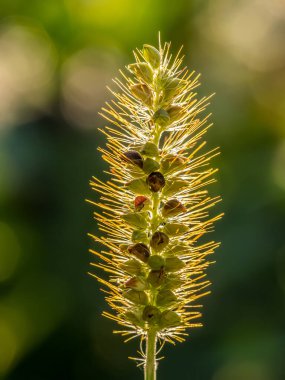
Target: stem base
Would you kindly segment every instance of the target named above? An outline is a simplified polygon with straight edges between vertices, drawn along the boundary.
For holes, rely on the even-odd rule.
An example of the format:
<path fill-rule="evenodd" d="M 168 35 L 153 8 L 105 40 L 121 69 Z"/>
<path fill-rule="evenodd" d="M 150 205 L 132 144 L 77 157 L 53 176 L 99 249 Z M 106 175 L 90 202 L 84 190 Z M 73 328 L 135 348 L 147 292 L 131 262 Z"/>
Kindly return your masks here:
<path fill-rule="evenodd" d="M 144 375 L 144 380 L 156 380 L 156 347 L 157 335 L 155 330 L 150 329 L 148 332 L 147 336 L 146 347 L 146 359 Z"/>

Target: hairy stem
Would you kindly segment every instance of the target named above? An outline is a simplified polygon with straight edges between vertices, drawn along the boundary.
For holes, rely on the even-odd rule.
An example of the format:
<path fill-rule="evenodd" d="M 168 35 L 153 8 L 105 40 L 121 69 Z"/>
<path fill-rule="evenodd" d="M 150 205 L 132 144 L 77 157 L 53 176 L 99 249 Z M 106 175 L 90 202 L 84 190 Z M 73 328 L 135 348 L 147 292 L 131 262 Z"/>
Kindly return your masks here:
<path fill-rule="evenodd" d="M 146 359 L 144 376 L 144 380 L 156 380 L 156 342 L 157 338 L 155 330 L 150 329 L 148 332 L 147 336 L 146 349 Z"/>

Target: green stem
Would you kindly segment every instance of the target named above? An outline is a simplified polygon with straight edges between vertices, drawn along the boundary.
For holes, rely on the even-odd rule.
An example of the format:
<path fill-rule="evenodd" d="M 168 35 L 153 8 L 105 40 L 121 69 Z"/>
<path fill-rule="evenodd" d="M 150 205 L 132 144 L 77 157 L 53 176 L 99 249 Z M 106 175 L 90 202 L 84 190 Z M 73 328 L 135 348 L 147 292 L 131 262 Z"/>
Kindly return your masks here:
<path fill-rule="evenodd" d="M 153 196 L 153 204 L 152 213 L 151 226 L 152 232 L 153 234 L 156 230 L 158 226 L 159 213 L 158 212 L 160 203 L 160 199 L 158 193 L 154 193 Z"/>
<path fill-rule="evenodd" d="M 156 380 L 156 351 L 157 335 L 157 331 L 150 327 L 147 333 L 146 342 L 146 359 L 144 371 L 144 380 Z M 160 198 L 158 193 L 153 193 L 153 205 L 151 223 L 151 228 L 153 234 L 158 226 L 159 212 Z M 153 137 L 153 143 L 159 147 L 159 143 L 162 132 L 160 129 L 159 125 L 155 125 Z M 155 93 L 153 109 L 154 113 L 159 107 L 159 90 L 157 87 L 157 79 L 155 79 L 154 87 L 155 89 Z M 150 295 L 151 303 L 155 301 L 155 291 L 154 289 L 150 291 Z M 159 74 L 158 70 L 157 77 Z M 158 160 L 160 161 L 160 157 Z"/>
<path fill-rule="evenodd" d="M 146 345 L 146 359 L 144 376 L 144 380 L 156 380 L 156 341 L 157 339 L 155 330 L 150 329 L 148 332 L 147 336 Z"/>

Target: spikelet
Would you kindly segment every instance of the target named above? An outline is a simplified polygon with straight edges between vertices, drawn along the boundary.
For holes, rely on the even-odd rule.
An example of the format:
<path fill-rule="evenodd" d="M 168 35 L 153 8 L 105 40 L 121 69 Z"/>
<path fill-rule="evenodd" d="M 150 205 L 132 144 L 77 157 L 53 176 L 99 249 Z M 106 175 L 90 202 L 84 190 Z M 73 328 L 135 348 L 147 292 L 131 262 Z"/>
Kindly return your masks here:
<path fill-rule="evenodd" d="M 100 260 L 92 264 L 108 273 L 108 281 L 96 275 L 92 274 L 106 289 L 106 299 L 112 310 L 102 314 L 123 326 L 121 332 L 123 336 L 147 338 L 150 331 L 154 332 L 160 343 L 184 341 L 188 328 L 201 326 L 200 304 L 196 301 L 209 292 L 205 271 L 211 263 L 208 258 L 219 244 L 212 241 L 201 243 L 197 242 L 204 234 L 213 230 L 213 223 L 223 215 L 209 217 L 208 209 L 216 204 L 221 198 L 209 196 L 206 187 L 215 181 L 212 175 L 217 171 L 209 166 L 211 158 L 218 154 L 218 150 L 214 149 L 205 153 L 199 153 L 205 144 L 203 137 L 209 126 L 207 117 L 200 116 L 208 104 L 209 98 L 197 99 L 195 89 L 199 84 L 197 75 L 182 67 L 180 52 L 174 58 L 169 54 L 170 43 L 165 43 L 159 50 L 149 45 L 144 45 L 143 49 L 134 52 L 136 62 L 127 67 L 128 73 L 121 72 L 122 78 L 114 80 L 118 90 L 112 92 L 114 99 L 103 108 L 103 115 L 112 125 L 102 129 L 107 139 L 106 148 L 99 148 L 103 158 L 110 166 L 111 179 L 105 183 L 94 177 L 90 186 L 101 195 L 99 203 L 94 203 L 101 211 L 94 214 L 103 236 L 91 236 L 106 248 L 100 252 L 92 251 Z"/>

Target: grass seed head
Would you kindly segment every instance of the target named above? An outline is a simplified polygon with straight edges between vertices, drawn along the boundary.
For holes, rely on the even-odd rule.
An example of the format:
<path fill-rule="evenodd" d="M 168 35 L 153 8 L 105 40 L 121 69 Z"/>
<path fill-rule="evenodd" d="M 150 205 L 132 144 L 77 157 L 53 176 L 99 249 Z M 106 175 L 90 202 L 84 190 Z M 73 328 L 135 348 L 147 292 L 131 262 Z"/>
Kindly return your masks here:
<path fill-rule="evenodd" d="M 96 178 L 92 179 L 91 186 L 101 197 L 101 202 L 95 205 L 102 211 L 94 214 L 103 236 L 94 236 L 95 241 L 106 247 L 95 254 L 100 261 L 93 264 L 107 273 L 108 279 L 95 276 L 108 290 L 106 300 L 114 313 L 105 312 L 104 315 L 125 326 L 122 333 L 145 337 L 150 329 L 155 332 L 162 341 L 182 341 L 186 330 L 201 325 L 191 320 L 201 317 L 199 299 L 206 294 L 205 290 L 210 284 L 204 272 L 211 263 L 208 258 L 219 244 L 212 241 L 199 243 L 200 237 L 213 230 L 213 223 L 222 216 L 210 216 L 209 211 L 221 198 L 208 196 L 207 187 L 214 181 L 213 176 L 216 170 L 210 167 L 210 160 L 217 154 L 216 150 L 200 153 L 205 144 L 203 137 L 208 128 L 208 117 L 200 117 L 208 103 L 208 98 L 198 99 L 195 91 L 199 76 L 182 67 L 182 59 L 179 54 L 173 58 L 170 54 L 170 43 L 157 47 L 146 45 L 135 53 L 135 62 L 128 66 L 128 73 L 122 73 L 122 79 L 115 79 L 118 90 L 112 92 L 115 99 L 103 109 L 103 115 L 112 126 L 106 127 L 103 132 L 107 138 L 107 148 L 100 148 L 103 158 L 110 166 L 111 179 L 105 183 Z"/>

